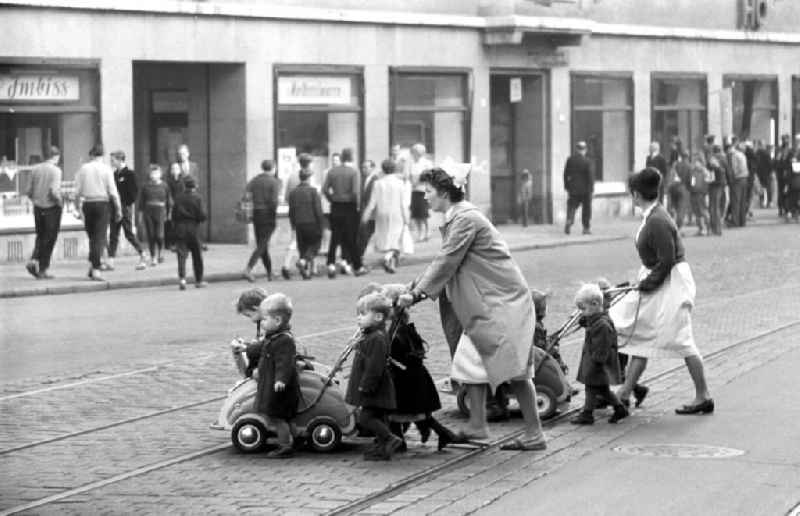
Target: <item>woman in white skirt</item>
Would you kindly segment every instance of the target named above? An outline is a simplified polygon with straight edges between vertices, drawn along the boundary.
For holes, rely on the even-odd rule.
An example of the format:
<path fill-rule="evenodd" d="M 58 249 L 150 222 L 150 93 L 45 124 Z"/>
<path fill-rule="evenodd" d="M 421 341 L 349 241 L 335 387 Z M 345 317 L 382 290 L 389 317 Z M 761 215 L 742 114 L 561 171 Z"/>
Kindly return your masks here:
<path fill-rule="evenodd" d="M 643 265 L 639 273 L 638 290 L 626 296 L 608 311 L 619 333 L 620 352 L 631 356 L 624 384 L 616 395 L 624 402 L 628 400 L 650 358 L 675 358 L 684 360 L 695 386 L 695 397 L 691 402 L 676 409 L 677 414 L 705 414 L 714 412 L 714 403 L 707 386 L 702 358 L 695 344 L 692 328 L 691 314 L 696 292 L 694 280 L 689 265 L 685 260 L 684 247 L 676 225 L 657 198 L 662 177 L 656 169 L 650 167 L 630 176 L 629 185 L 634 203 L 643 210 L 643 220 L 634 240 Z"/>

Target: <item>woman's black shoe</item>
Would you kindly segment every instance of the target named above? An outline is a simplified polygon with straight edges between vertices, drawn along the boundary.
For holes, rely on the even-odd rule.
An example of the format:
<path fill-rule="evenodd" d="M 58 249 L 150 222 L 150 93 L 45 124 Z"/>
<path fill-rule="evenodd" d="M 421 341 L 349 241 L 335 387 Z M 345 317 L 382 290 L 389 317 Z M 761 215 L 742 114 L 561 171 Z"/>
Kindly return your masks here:
<path fill-rule="evenodd" d="M 633 395 L 635 399 L 635 407 L 638 408 L 643 402 L 649 392 L 649 388 L 645 386 L 636 384 L 633 389 Z"/>
<path fill-rule="evenodd" d="M 708 399 L 696 405 L 685 405 L 677 409 L 675 409 L 675 413 L 679 415 L 706 414 L 713 413 L 715 408 L 713 399 Z"/>

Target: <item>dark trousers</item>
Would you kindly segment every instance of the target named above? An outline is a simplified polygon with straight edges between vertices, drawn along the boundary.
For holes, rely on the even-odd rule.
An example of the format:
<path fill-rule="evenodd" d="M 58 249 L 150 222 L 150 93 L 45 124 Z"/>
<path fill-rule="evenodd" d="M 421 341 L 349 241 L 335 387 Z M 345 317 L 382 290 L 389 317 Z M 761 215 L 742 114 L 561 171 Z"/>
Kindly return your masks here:
<path fill-rule="evenodd" d="M 746 198 L 748 179 L 747 177 L 736 178 L 730 188 L 731 202 L 730 200 L 731 212 L 731 224 L 736 227 L 742 227 L 746 225 L 747 207 L 748 203 Z"/>
<path fill-rule="evenodd" d="M 695 221 L 699 230 L 709 229 L 710 223 L 710 216 L 707 204 L 707 194 L 692 192 L 690 198 L 692 210 L 695 217 Z"/>
<path fill-rule="evenodd" d="M 584 229 L 590 229 L 592 210 L 592 193 L 588 193 L 584 194 L 578 195 L 569 194 L 567 202 L 567 225 L 571 226 L 574 221 L 575 213 L 578 207 L 581 207 L 581 216 L 582 224 Z"/>
<path fill-rule="evenodd" d="M 523 199 L 520 204 L 519 208 L 520 212 L 521 223 L 523 227 L 527 227 L 529 222 L 530 214 L 530 209 L 531 201 L 528 199 Z"/>
<path fill-rule="evenodd" d="M 710 230 L 714 235 L 722 235 L 722 219 L 725 200 L 724 197 L 724 186 L 718 185 L 710 185 L 708 195 L 709 199 L 709 214 Z"/>
<path fill-rule="evenodd" d="M 745 201 L 745 215 L 749 214 L 751 206 L 754 188 L 755 186 L 756 177 L 757 176 L 753 175 L 748 176 L 747 188 L 745 196 L 746 200 Z"/>
<path fill-rule="evenodd" d="M 260 258 L 268 275 L 271 276 L 272 272 L 272 267 L 271 258 L 269 254 L 269 242 L 276 226 L 275 218 L 274 214 L 267 210 L 255 209 L 253 212 L 253 225 L 256 242 L 256 247 L 249 259 L 247 265 L 247 269 L 252 269 Z"/>
<path fill-rule="evenodd" d="M 341 246 L 342 250 L 342 257 L 348 260 L 355 270 L 362 268 L 362 260 L 357 248 L 357 238 L 359 223 L 359 216 L 355 203 L 339 203 L 333 202 L 331 206 L 330 220 L 331 226 L 331 238 L 328 251 L 327 260 L 328 265 L 334 264 L 335 260 L 337 247 Z"/>
<path fill-rule="evenodd" d="M 85 230 L 89 239 L 89 260 L 93 269 L 99 269 L 101 266 L 101 259 L 103 252 L 107 245 L 106 238 L 108 230 L 110 214 L 109 203 L 106 201 L 98 202 L 83 202 L 82 208 Z"/>
<path fill-rule="evenodd" d="M 685 220 L 689 205 L 689 193 L 685 186 L 681 183 L 675 183 L 669 187 L 669 213 L 675 222 L 678 228 L 682 228 Z"/>
<path fill-rule="evenodd" d="M 142 216 L 149 250 L 151 257 L 160 256 L 164 243 L 164 230 L 166 211 L 164 207 L 156 206 L 146 206 L 143 211 Z"/>
<path fill-rule="evenodd" d="M 777 197 L 776 202 L 778 207 L 778 211 L 779 215 L 783 215 L 786 210 L 786 206 L 787 202 L 788 192 L 785 192 L 786 186 L 786 182 L 783 176 L 783 171 L 777 171 L 776 175 L 777 183 Z"/>
<path fill-rule="evenodd" d="M 371 220 L 366 222 L 366 224 L 360 224 L 359 228 L 358 239 L 358 251 L 363 260 L 366 250 L 368 244 L 375 231 L 375 220 Z"/>
<path fill-rule="evenodd" d="M 298 224 L 295 228 L 295 232 L 299 257 L 307 262 L 312 262 L 318 253 L 321 243 L 322 235 L 320 227 L 316 224 Z"/>
<path fill-rule="evenodd" d="M 62 210 L 62 206 L 55 206 L 47 208 L 42 208 L 34 206 L 34 218 L 36 235 L 34 248 L 31 259 L 39 261 L 39 271 L 44 271 L 49 268 L 52 254 L 60 229 Z"/>
<path fill-rule="evenodd" d="M 609 385 L 604 385 L 600 386 L 596 385 L 585 385 L 585 399 L 582 411 L 585 414 L 591 416 L 599 401 L 604 401 L 609 405 L 615 408 L 622 407 L 622 405 L 620 401 L 610 388 Z"/>
<path fill-rule="evenodd" d="M 372 407 L 361 407 L 359 418 L 359 424 L 364 428 L 372 432 L 377 438 L 379 443 L 384 443 L 389 440 L 391 433 L 386 420 L 386 410 Z"/>
<path fill-rule="evenodd" d="M 771 205 L 773 201 L 773 194 L 771 186 L 771 172 L 767 172 L 766 174 L 762 173 L 758 175 L 758 179 L 761 186 L 766 192 L 766 198 L 767 205 Z"/>
<path fill-rule="evenodd" d="M 110 221 L 110 233 L 108 254 L 111 258 L 115 257 L 118 248 L 120 228 L 122 229 L 127 240 L 133 247 L 140 256 L 142 252 L 141 245 L 133 231 L 133 205 L 122 206 L 122 218 L 118 221 L 114 220 Z"/>
<path fill-rule="evenodd" d="M 790 213 L 792 217 L 797 218 L 800 214 L 800 188 L 790 188 L 787 194 L 786 199 L 786 211 L 787 217 Z"/>
<path fill-rule="evenodd" d="M 180 222 L 175 224 L 175 230 L 178 261 L 178 272 L 180 280 L 186 278 L 186 259 L 191 252 L 194 276 L 196 282 L 201 282 L 203 279 L 204 268 L 201 245 L 197 232 L 197 223 L 192 223 Z"/>

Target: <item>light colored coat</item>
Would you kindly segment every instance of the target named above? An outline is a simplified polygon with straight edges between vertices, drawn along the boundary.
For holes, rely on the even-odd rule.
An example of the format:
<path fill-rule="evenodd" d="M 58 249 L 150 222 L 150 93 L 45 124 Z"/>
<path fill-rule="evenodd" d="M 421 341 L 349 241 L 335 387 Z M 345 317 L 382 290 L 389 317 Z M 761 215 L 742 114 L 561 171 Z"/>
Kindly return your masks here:
<path fill-rule="evenodd" d="M 397 174 L 390 174 L 375 180 L 369 202 L 364 211 L 363 218 L 368 220 L 374 213 L 375 229 L 373 240 L 375 249 L 382 252 L 393 250 L 401 250 L 403 232 L 406 222 L 405 183 Z"/>
<path fill-rule="evenodd" d="M 441 250 L 417 282 L 416 288 L 435 300 L 445 293 L 449 303 L 440 303 L 440 307 L 452 307 L 441 311 L 443 328 L 452 328 L 455 317 L 463 330 L 471 339 L 481 357 L 493 390 L 501 383 L 527 374 L 535 321 L 534 309 L 529 288 L 518 266 L 511 257 L 508 247 L 497 230 L 478 208 L 466 201 L 454 204 L 441 229 L 443 240 Z"/>

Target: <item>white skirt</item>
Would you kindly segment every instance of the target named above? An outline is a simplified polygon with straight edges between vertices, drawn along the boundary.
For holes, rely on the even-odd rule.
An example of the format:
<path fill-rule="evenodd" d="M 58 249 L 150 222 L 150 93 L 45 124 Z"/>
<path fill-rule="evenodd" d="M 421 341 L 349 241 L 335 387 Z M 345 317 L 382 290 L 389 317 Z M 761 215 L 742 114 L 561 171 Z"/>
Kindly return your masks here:
<path fill-rule="evenodd" d="M 477 349 L 468 334 L 462 333 L 457 345 L 453 358 L 451 368 L 450 378 L 457 381 L 462 384 L 490 384 L 488 374 L 484 366 L 483 361 Z M 533 378 L 534 370 L 532 362 L 526 375 L 519 378 Z"/>
<path fill-rule="evenodd" d="M 691 311 L 694 305 L 696 288 L 689 264 L 684 262 L 674 265 L 666 281 L 655 291 L 646 293 L 633 291 L 624 296 L 619 302 L 610 308 L 609 313 L 616 327 L 619 337 L 620 353 L 648 358 L 682 358 L 699 355 L 694 339 L 691 320 Z M 651 271 L 643 266 L 639 272 L 638 279 L 644 279 Z"/>

